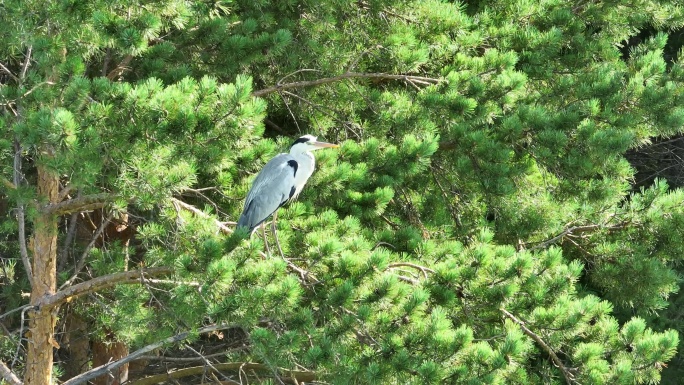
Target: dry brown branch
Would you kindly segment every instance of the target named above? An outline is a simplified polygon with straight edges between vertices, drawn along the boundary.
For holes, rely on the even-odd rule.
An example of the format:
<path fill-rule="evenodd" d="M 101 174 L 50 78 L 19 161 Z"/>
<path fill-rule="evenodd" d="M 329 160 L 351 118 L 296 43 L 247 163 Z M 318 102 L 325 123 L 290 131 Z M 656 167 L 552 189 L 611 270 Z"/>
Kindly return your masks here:
<path fill-rule="evenodd" d="M 281 84 L 252 92 L 252 96 L 257 97 L 288 89 L 302 88 L 337 82 L 348 79 L 365 79 L 388 80 L 401 80 L 410 83 L 414 83 L 424 85 L 438 84 L 442 80 L 440 79 L 427 77 L 407 75 L 379 73 L 365 73 L 347 72 L 337 76 L 307 81 L 303 81 Z"/>
<path fill-rule="evenodd" d="M 60 305 L 77 297 L 115 286 L 121 284 L 134 284 L 142 281 L 147 277 L 153 277 L 171 274 L 174 270 L 170 267 L 151 267 L 137 270 L 115 273 L 94 278 L 85 282 L 80 283 L 59 291 L 52 295 L 44 298 L 36 304 L 42 308 L 44 307 L 51 308 Z"/>
<path fill-rule="evenodd" d="M 0 361 L 0 378 L 1 378 L 6 381 L 9 385 L 21 385 L 23 384 L 21 380 L 10 370 L 4 362 Z"/>
<path fill-rule="evenodd" d="M 525 323 L 506 310 L 502 308 L 500 309 L 504 315 L 520 326 L 522 331 L 536 342 L 551 358 L 555 366 L 559 368 L 563 374 L 566 382 L 569 385 L 576 383 L 573 373 L 572 374 L 573 369 L 567 368 L 549 345 L 544 342 L 542 338 L 525 326 Z"/>

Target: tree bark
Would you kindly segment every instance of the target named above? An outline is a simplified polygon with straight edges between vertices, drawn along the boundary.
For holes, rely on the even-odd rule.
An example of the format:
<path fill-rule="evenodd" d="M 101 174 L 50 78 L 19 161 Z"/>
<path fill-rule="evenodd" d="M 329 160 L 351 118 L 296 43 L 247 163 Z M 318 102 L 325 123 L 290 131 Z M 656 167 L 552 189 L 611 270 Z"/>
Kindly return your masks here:
<path fill-rule="evenodd" d="M 24 383 L 28 385 L 51 385 L 53 359 L 53 348 L 60 348 L 54 338 L 54 331 L 56 320 L 56 312 L 58 308 L 40 307 L 30 312 L 28 339 L 27 359 Z M 39 305 L 44 298 L 54 294 L 56 290 L 57 218 L 50 213 L 39 212 L 34 221 L 34 233 L 32 241 L 33 261 L 33 284 L 30 301 L 30 305 Z M 46 201 L 51 204 L 56 202 L 58 195 L 59 183 L 58 176 L 49 170 L 40 163 L 37 168 L 38 179 L 37 183 L 39 199 Z"/>

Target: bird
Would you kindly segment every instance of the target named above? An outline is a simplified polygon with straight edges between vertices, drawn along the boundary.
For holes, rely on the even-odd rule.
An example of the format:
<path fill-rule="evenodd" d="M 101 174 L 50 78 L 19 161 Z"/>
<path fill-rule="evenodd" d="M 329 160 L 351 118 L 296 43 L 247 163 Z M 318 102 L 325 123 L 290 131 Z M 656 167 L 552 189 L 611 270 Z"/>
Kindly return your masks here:
<path fill-rule="evenodd" d="M 276 233 L 275 222 L 277 215 L 277 210 L 289 201 L 294 200 L 301 192 L 306 183 L 313 173 L 315 166 L 315 158 L 312 152 L 324 148 L 335 148 L 340 147 L 336 144 L 317 141 L 317 136 L 309 135 L 304 135 L 295 140 L 290 147 L 289 153 L 281 153 L 266 163 L 255 179 L 246 197 L 243 210 L 237 223 L 237 228 L 247 229 L 250 234 L 270 216 L 273 214 L 272 229 L 281 257 L 283 254 Z M 262 233 L 264 237 L 264 242 L 268 251 L 268 247 L 265 237 L 265 231 L 262 226 Z"/>

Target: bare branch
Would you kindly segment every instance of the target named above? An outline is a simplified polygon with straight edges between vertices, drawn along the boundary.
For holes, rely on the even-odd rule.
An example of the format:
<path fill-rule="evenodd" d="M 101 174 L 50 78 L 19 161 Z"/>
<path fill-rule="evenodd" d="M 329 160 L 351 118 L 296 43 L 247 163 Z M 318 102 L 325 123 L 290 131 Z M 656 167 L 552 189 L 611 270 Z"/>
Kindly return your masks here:
<path fill-rule="evenodd" d="M 203 373 L 206 369 L 205 365 L 187 368 L 179 369 L 173 372 L 155 375 L 130 382 L 128 385 L 151 385 L 172 379 L 176 379 Z M 314 382 L 317 378 L 316 373 L 312 372 L 283 369 L 276 369 L 276 374 L 280 374 L 280 379 L 286 383 L 296 384 Z M 231 363 L 225 363 L 215 364 L 214 367 L 219 370 L 242 371 L 246 370 L 259 371 L 273 373 L 273 368 L 265 364 L 245 362 L 235 362 Z M 72 385 L 67 381 L 61 385 Z"/>
<path fill-rule="evenodd" d="M 186 210 L 187 210 L 200 217 L 208 219 L 212 219 L 219 230 L 226 234 L 232 234 L 233 230 L 224 225 L 222 222 L 214 218 L 195 207 L 180 200 L 175 198 L 171 198 L 172 203 Z"/>
<path fill-rule="evenodd" d="M 75 268 L 72 276 L 65 282 L 60 286 L 60 290 L 71 285 L 74 282 L 85 265 L 87 257 L 98 238 L 100 237 L 111 220 L 111 214 L 103 221 L 100 226 L 83 252 Z"/>
<path fill-rule="evenodd" d="M 615 225 L 609 226 L 598 224 L 585 225 L 577 226 L 570 227 L 563 231 L 559 234 L 553 237 L 530 248 L 530 250 L 543 249 L 562 240 L 567 237 L 571 237 L 581 233 L 585 233 L 600 230 L 602 229 L 613 230 L 624 228 L 628 223 L 624 222 Z"/>
<path fill-rule="evenodd" d="M 44 208 L 45 212 L 55 215 L 71 214 L 72 213 L 82 211 L 89 211 L 104 207 L 107 204 L 113 201 L 116 197 L 116 195 L 108 193 L 100 193 L 74 198 L 61 202 L 48 205 Z"/>
<path fill-rule="evenodd" d="M 67 262 L 67 257 L 69 256 L 69 252 L 75 236 L 79 215 L 84 215 L 80 213 L 72 213 L 69 220 L 69 225 L 64 243 L 62 248 L 58 252 L 58 260 L 57 271 L 62 271 L 64 266 Z"/>
<path fill-rule="evenodd" d="M 189 363 L 211 358 L 224 357 L 229 353 L 239 351 L 246 350 L 250 348 L 249 346 L 240 346 L 242 347 L 232 348 L 216 353 L 204 355 L 200 357 L 172 357 L 152 355 L 144 356 L 139 356 L 136 360 L 158 361 L 162 361 L 184 363 Z"/>
<path fill-rule="evenodd" d="M 176 335 L 146 346 L 138 350 L 119 360 L 110 362 L 104 365 L 99 366 L 70 379 L 61 385 L 78 385 L 86 383 L 91 380 L 106 374 L 129 362 L 136 360 L 140 357 L 165 345 L 172 344 L 189 338 L 192 334 L 190 330 Z M 218 325 L 212 325 L 201 328 L 196 332 L 200 334 L 225 329 L 236 326 L 232 324 L 220 324 Z M 167 374 L 163 374 L 164 378 L 169 378 Z M 143 381 L 144 379 L 133 382 Z"/>
<path fill-rule="evenodd" d="M 434 270 L 429 268 L 412 263 L 406 262 L 396 262 L 388 265 L 388 269 L 399 267 L 410 267 L 419 270 L 423 273 L 425 279 L 429 278 L 427 272 L 435 274 Z"/>
<path fill-rule="evenodd" d="M 408 75 L 377 73 L 365 73 L 347 72 L 337 76 L 318 79 L 310 81 L 303 81 L 281 84 L 252 92 L 252 96 L 257 97 L 288 89 L 309 87 L 323 84 L 332 83 L 348 79 L 358 78 L 388 80 L 402 80 L 407 82 L 411 82 L 423 85 L 437 84 L 442 81 L 441 79 L 426 77 Z"/>
<path fill-rule="evenodd" d="M 217 373 L 220 374 L 223 379 L 224 380 L 229 381 L 231 380 L 227 377 L 218 369 L 203 355 L 199 352 L 193 348 L 189 344 L 185 343 L 184 345 L 186 348 L 190 350 L 198 356 L 204 363 L 207 366 L 213 370 Z"/>
<path fill-rule="evenodd" d="M 31 287 L 33 287 L 33 274 L 31 262 L 28 253 L 26 240 L 25 217 L 25 211 L 23 203 L 19 203 L 17 207 L 18 234 L 21 259 Z M 24 178 L 22 171 L 22 164 L 21 160 L 22 152 L 22 147 L 18 140 L 15 137 L 14 146 L 13 178 L 14 186 L 19 188 Z"/>
<path fill-rule="evenodd" d="M 20 82 L 20 79 L 9 70 L 4 64 L 0 63 L 0 70 L 10 76 L 12 79 L 13 80 L 18 83 Z"/>
<path fill-rule="evenodd" d="M 14 374 L 4 362 L 0 361 L 0 377 L 5 380 L 8 384 L 13 385 L 23 385 L 22 381 L 18 378 L 16 374 Z"/>
<path fill-rule="evenodd" d="M 551 358 L 555 365 L 560 369 L 564 376 L 567 384 L 570 385 L 576 383 L 573 373 L 571 368 L 567 368 L 549 345 L 544 342 L 543 339 L 526 327 L 525 323 L 503 308 L 500 308 L 504 315 L 519 325 L 522 331 L 536 342 Z"/>
<path fill-rule="evenodd" d="M 151 277 L 167 275 L 173 272 L 172 267 L 153 267 L 144 269 L 115 273 L 98 277 L 69 287 L 59 291 L 52 295 L 44 298 L 37 303 L 37 306 L 50 308 L 58 306 L 77 297 L 121 284 L 133 284 L 141 282 L 146 277 Z"/>
<path fill-rule="evenodd" d="M 0 315 L 0 320 L 14 313 L 21 311 L 23 312 L 24 310 L 28 308 L 33 307 L 33 305 L 23 305 L 23 306 L 16 308 Z"/>
<path fill-rule="evenodd" d="M 28 67 L 29 67 L 31 58 L 32 50 L 32 46 L 28 46 L 27 51 L 25 58 L 19 78 L 23 81 L 25 79 Z"/>

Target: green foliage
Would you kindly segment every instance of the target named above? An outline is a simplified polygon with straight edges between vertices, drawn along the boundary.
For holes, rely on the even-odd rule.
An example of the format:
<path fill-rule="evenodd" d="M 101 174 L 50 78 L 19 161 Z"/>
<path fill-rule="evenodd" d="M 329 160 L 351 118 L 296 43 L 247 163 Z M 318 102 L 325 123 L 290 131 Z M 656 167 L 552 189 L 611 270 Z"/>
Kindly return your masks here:
<path fill-rule="evenodd" d="M 18 245 L 17 207 L 24 207 L 29 238 L 47 201 L 36 185 L 39 165 L 59 176 L 64 199 L 106 197 L 104 208 L 59 217 L 58 287 L 75 274 L 79 280 L 145 267 L 172 266 L 172 276 L 104 289 L 75 301 L 67 310 L 86 318 L 93 339 L 121 341 L 132 349 L 214 322 L 227 322 L 240 332 L 242 348 L 225 351 L 225 362 L 257 362 L 275 368 L 312 370 L 321 381 L 338 384 L 536 384 L 561 383 L 564 372 L 551 358 L 551 350 L 581 384 L 626 384 L 676 381 L 677 371 L 666 368 L 668 361 L 681 362 L 678 331 L 683 331 L 680 288 L 684 192 L 659 181 L 638 191 L 632 187 L 635 172 L 624 154 L 654 140 L 684 133 L 684 73 L 681 60 L 668 56 L 674 42 L 667 33 L 684 27 L 683 9 L 674 1 L 586 2 L 554 1 L 492 1 L 455 3 L 438 1 L 158 1 L 134 2 L 9 0 L 0 5 L 0 132 L 0 254 L 0 313 L 25 305 L 30 288 Z M 298 199 L 279 210 L 278 235 L 286 259 L 275 256 L 273 239 L 237 232 L 231 235 L 222 221 L 236 221 L 251 181 L 263 165 L 301 133 L 316 134 L 341 144 L 339 149 L 316 152 L 318 169 Z M 0 338 L 0 359 L 12 360 L 21 312 L 3 318 L 12 332 Z M 630 38 L 646 28 L 658 31 L 641 42 L 620 50 Z M 102 219 L 116 218 L 102 237 L 95 234 Z M 135 234 L 125 241 L 112 236 L 112 230 Z M 195 334 L 193 344 L 208 343 Z"/>

